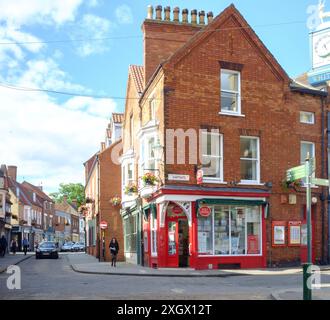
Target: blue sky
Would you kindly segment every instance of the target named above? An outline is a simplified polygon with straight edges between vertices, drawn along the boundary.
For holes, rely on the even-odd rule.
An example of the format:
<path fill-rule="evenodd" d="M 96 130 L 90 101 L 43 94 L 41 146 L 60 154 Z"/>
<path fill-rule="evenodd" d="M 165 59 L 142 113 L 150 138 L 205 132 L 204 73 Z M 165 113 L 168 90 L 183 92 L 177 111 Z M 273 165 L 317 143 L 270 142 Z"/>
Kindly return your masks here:
<path fill-rule="evenodd" d="M 18 166 L 19 180 L 26 179 L 35 184 L 42 183 L 47 191 L 54 191 L 60 182 L 83 182 L 83 162 L 99 149 L 99 144 L 104 138 L 105 128 L 112 111 L 123 112 L 129 64 L 142 64 L 142 38 L 141 25 L 146 15 L 148 4 L 184 8 L 211 11 L 216 15 L 233 2 L 275 57 L 291 77 L 295 76 L 310 69 L 309 32 L 307 25 L 308 16 L 307 11 L 308 6 L 317 4 L 318 0 L 275 0 L 200 1 L 192 0 L 188 1 L 172 0 L 153 2 L 148 1 L 94 0 L 0 0 L 0 83 L 29 88 L 39 88 L 88 95 L 106 97 L 103 99 L 57 95 L 40 92 L 21 91 L 0 87 L 1 102 L 0 107 L 0 136 L 4 137 L 0 154 L 0 163 Z M 326 9 L 330 12 L 330 1 L 326 5 Z"/>

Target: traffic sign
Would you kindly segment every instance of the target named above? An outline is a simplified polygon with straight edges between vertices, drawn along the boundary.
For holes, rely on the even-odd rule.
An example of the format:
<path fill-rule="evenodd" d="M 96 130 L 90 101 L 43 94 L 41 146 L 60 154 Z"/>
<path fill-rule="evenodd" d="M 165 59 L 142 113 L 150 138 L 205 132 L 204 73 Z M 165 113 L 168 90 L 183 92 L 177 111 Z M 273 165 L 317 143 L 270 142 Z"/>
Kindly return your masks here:
<path fill-rule="evenodd" d="M 107 229 L 108 225 L 107 221 L 101 221 L 100 223 L 100 227 L 102 230 Z"/>
<path fill-rule="evenodd" d="M 312 184 L 316 185 L 321 186 L 329 187 L 329 180 L 325 179 L 312 178 L 312 181 L 311 179 Z"/>
<path fill-rule="evenodd" d="M 306 167 L 305 165 L 301 165 L 301 166 L 289 169 L 288 171 L 287 169 L 287 181 L 293 181 L 307 177 L 306 176 Z"/>

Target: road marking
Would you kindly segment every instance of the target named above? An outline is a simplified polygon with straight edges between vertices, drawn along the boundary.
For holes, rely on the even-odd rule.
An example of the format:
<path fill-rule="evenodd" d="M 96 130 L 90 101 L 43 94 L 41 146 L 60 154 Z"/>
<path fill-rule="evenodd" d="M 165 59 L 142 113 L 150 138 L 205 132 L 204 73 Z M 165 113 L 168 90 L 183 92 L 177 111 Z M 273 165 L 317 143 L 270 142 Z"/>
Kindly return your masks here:
<path fill-rule="evenodd" d="M 185 290 L 183 289 L 175 288 L 170 290 L 172 291 L 172 292 L 181 294 L 185 292 Z"/>

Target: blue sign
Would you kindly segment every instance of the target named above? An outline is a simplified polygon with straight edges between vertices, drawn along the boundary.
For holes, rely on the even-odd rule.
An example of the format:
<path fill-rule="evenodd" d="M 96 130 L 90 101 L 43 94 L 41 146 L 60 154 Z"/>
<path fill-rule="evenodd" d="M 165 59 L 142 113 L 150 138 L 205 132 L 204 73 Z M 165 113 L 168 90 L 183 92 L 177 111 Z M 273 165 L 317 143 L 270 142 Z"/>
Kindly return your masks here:
<path fill-rule="evenodd" d="M 315 85 L 323 83 L 330 80 L 330 71 L 324 73 L 313 75 L 309 75 L 308 80 L 311 85 Z"/>

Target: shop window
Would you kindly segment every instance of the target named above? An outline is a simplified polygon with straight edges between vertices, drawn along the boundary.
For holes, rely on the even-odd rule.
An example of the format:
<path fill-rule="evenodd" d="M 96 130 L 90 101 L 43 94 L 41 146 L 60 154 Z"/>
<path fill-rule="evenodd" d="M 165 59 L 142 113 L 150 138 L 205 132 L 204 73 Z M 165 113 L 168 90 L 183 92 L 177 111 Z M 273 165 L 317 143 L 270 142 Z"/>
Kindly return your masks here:
<path fill-rule="evenodd" d="M 241 115 L 240 86 L 240 72 L 229 70 L 221 70 L 221 113 L 232 115 Z"/>
<path fill-rule="evenodd" d="M 151 212 L 150 222 L 151 234 L 151 255 L 153 256 L 157 256 L 157 218 L 156 220 Z"/>
<path fill-rule="evenodd" d="M 177 250 L 176 249 L 176 222 L 172 222 L 174 221 L 168 223 L 168 255 L 171 256 L 176 255 Z"/>
<path fill-rule="evenodd" d="M 136 228 L 136 216 L 134 216 L 130 215 L 129 217 L 124 220 L 124 228 L 125 236 L 124 240 L 125 252 L 136 252 L 136 233 L 137 235 Z"/>
<path fill-rule="evenodd" d="M 224 206 L 214 206 L 212 209 L 213 214 L 206 218 L 199 216 L 198 219 L 198 251 L 200 255 L 223 255 L 227 256 L 244 255 L 256 255 L 261 254 L 261 215 L 259 207 L 246 207 Z"/>
<path fill-rule="evenodd" d="M 202 132 L 202 166 L 204 181 L 207 182 L 223 182 L 223 158 L 222 151 L 223 137 L 221 134 L 214 132 Z"/>
<path fill-rule="evenodd" d="M 259 138 L 253 137 L 240 137 L 240 158 L 241 184 L 256 184 L 260 183 L 260 161 L 259 142 Z"/>

